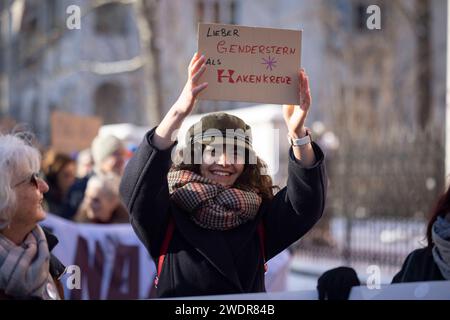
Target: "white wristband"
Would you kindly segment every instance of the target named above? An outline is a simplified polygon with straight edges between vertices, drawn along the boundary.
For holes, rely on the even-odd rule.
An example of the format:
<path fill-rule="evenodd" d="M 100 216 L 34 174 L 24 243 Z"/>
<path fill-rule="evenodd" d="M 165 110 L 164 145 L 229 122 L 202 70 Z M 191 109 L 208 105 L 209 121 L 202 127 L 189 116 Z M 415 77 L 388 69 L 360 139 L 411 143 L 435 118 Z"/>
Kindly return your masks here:
<path fill-rule="evenodd" d="M 298 139 L 294 139 L 288 135 L 288 140 L 291 146 L 300 146 L 305 145 L 312 142 L 311 136 L 308 132 L 307 135 L 303 137 Z"/>

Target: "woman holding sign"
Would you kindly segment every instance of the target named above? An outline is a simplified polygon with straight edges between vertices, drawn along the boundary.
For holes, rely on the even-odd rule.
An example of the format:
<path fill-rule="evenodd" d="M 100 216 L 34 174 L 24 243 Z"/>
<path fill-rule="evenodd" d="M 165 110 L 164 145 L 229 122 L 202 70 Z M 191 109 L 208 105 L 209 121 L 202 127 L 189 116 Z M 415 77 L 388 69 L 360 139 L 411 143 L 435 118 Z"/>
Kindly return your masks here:
<path fill-rule="evenodd" d="M 187 82 L 180 96 L 159 125 L 147 133 L 138 150 L 127 166 L 121 185 L 121 195 L 130 212 L 133 228 L 156 262 L 158 275 L 155 282 L 158 297 L 209 295 L 260 292 L 265 292 L 264 278 L 265 262 L 302 237 L 319 219 L 324 209 L 327 183 L 322 150 L 312 141 L 304 125 L 311 102 L 308 79 L 303 69 L 299 73 L 299 106 L 284 106 L 283 110 L 292 146 L 289 151 L 288 179 L 287 186 L 274 195 L 271 177 L 262 174 L 264 166 L 252 149 L 250 128 L 243 120 L 225 113 L 215 113 L 207 115 L 189 129 L 182 162 L 174 164 L 171 157 L 175 142 L 172 138 L 193 109 L 196 98 L 208 85 L 198 81 L 205 69 L 205 57 L 195 54 L 189 65 Z"/>

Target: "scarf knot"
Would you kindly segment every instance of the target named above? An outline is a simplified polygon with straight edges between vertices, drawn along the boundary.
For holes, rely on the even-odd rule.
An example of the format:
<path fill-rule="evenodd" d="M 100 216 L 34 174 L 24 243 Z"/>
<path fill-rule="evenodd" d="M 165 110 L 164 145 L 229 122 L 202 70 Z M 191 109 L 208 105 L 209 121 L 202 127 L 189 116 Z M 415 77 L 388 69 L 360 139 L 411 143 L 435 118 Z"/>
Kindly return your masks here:
<path fill-rule="evenodd" d="M 17 298 L 28 298 L 35 297 L 41 299 L 60 299 L 54 282 L 49 270 L 50 258 L 50 254 L 47 241 L 44 232 L 38 224 L 26 237 L 22 245 L 17 245 L 7 238 L 0 234 L 0 289 L 4 290 L 5 294 Z"/>
<path fill-rule="evenodd" d="M 190 217 L 196 224 L 204 228 L 214 230 L 227 230 L 232 229 L 250 220 L 254 219 L 258 212 L 262 199 L 255 190 L 251 190 L 247 191 L 231 187 L 225 187 L 215 182 L 193 172 L 188 170 L 171 170 L 168 174 L 168 181 L 170 197 L 178 206 L 191 213 Z"/>

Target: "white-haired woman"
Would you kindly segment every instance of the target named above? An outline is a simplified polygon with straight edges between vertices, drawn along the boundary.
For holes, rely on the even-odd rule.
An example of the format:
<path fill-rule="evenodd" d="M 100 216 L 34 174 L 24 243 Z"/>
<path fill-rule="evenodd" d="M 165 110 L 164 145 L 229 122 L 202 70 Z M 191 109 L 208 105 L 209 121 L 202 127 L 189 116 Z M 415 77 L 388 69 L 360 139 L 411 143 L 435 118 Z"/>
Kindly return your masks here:
<path fill-rule="evenodd" d="M 41 228 L 38 223 L 47 216 L 42 207 L 44 193 L 48 191 L 48 185 L 39 176 L 41 157 L 38 150 L 17 136 L 8 134 L 9 135 L 0 135 L 0 299 L 59 299 L 63 297 L 61 285 L 58 280 L 66 268 L 50 253 L 58 241 L 56 237 Z"/>

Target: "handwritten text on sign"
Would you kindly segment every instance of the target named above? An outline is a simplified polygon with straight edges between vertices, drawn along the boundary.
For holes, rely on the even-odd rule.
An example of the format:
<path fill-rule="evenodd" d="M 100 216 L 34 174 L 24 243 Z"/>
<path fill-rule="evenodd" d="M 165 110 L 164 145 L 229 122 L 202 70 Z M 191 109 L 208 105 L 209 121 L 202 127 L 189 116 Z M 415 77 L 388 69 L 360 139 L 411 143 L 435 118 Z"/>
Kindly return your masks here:
<path fill-rule="evenodd" d="M 301 31 L 214 24 L 199 24 L 198 37 L 198 51 L 206 57 L 206 71 L 199 82 L 208 82 L 208 87 L 200 94 L 200 99 L 211 100 L 223 100 L 281 104 L 298 104 L 298 80 L 297 73 L 300 66 L 301 48 Z"/>

